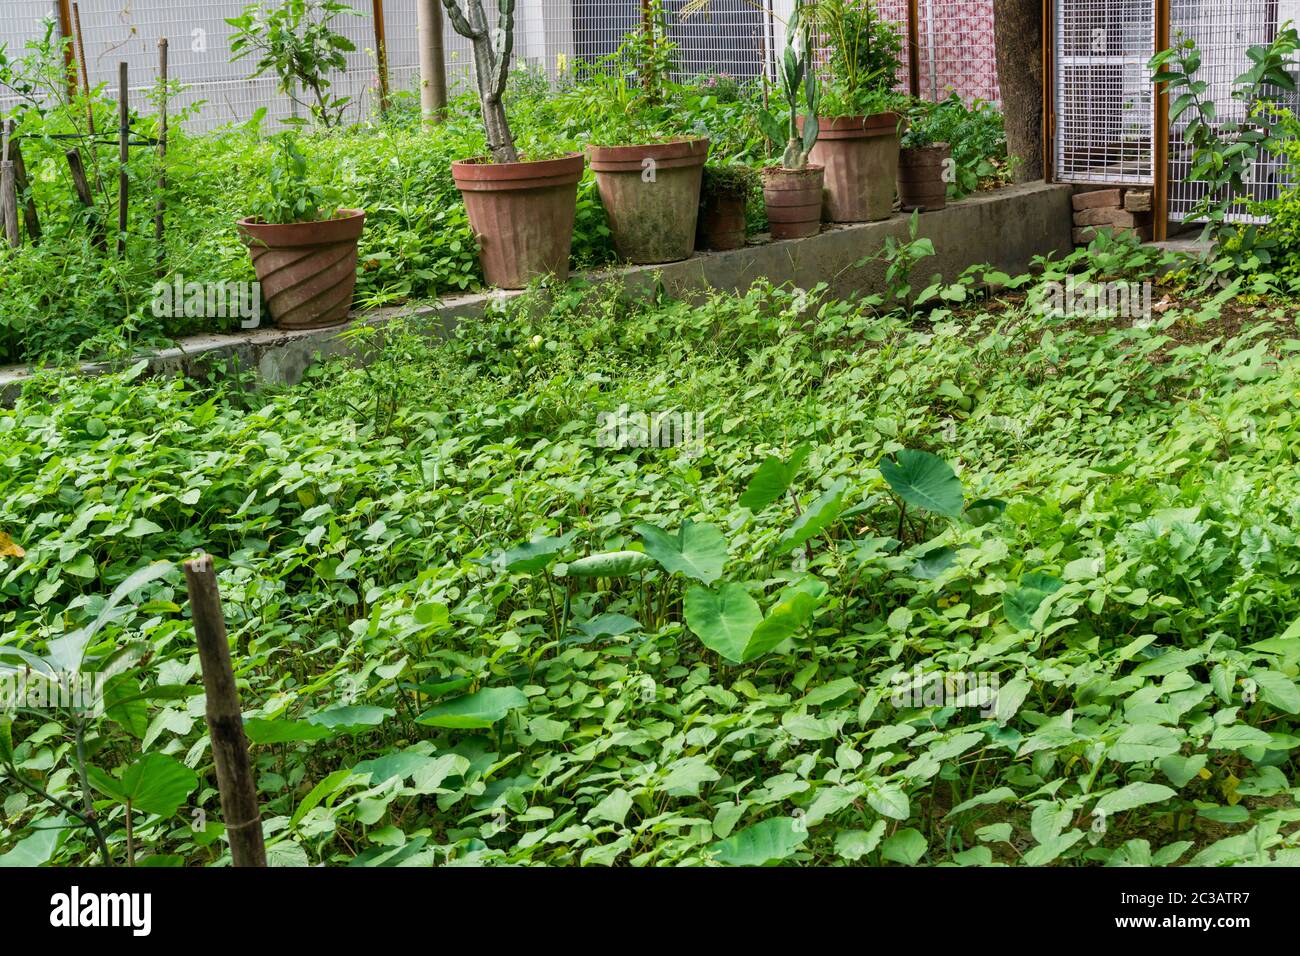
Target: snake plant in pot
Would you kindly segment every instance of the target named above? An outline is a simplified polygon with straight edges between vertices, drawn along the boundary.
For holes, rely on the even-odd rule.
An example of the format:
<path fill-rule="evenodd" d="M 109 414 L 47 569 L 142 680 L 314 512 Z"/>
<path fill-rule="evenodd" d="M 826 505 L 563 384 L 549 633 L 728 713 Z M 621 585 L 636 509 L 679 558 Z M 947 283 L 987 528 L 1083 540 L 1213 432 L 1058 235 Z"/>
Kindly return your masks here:
<path fill-rule="evenodd" d="M 816 234 L 820 231 L 824 167 L 809 162 L 810 155 L 818 139 L 819 126 L 817 113 L 820 102 L 820 88 L 815 71 L 811 68 L 809 50 L 809 26 L 802 14 L 802 6 L 797 4 L 788 31 L 789 40 L 784 53 L 780 78 L 781 89 L 788 112 L 785 128 L 788 137 L 780 166 L 764 168 L 763 173 L 764 198 L 772 239 L 802 238 Z M 805 116 L 800 116 L 801 100 L 807 112 Z"/>
<path fill-rule="evenodd" d="M 520 160 L 502 103 L 514 42 L 516 0 L 498 0 L 496 24 L 490 25 L 483 0 L 442 0 L 452 27 L 470 42 L 489 154 L 452 163 L 453 176 L 464 201 L 469 221 L 478 241 L 480 260 L 487 284 L 508 289 L 523 288 L 535 277 L 548 275 L 567 277 L 577 201 L 577 187 L 585 165 L 580 152 L 531 161 Z"/>
<path fill-rule="evenodd" d="M 307 158 L 298 147 L 295 133 L 289 132 L 275 136 L 275 152 L 271 166 L 267 192 L 252 215 L 238 221 L 239 236 L 249 249 L 261 291 L 275 325 L 287 329 L 312 329 L 339 324 L 347 320 L 357 276 L 357 245 L 365 224 L 365 210 L 340 208 L 335 191 L 309 181 Z"/>

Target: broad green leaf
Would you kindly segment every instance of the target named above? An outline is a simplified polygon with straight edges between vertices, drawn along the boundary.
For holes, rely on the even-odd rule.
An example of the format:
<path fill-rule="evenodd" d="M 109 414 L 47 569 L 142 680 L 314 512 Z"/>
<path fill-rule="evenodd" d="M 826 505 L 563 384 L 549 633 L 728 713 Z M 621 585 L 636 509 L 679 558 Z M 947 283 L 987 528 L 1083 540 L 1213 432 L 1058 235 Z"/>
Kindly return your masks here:
<path fill-rule="evenodd" d="M 889 486 L 904 502 L 915 507 L 949 517 L 957 517 L 961 514 L 964 497 L 962 484 L 948 464 L 931 453 L 917 450 L 905 449 L 897 452 L 893 457 L 882 458 L 878 467 Z"/>
<path fill-rule="evenodd" d="M 742 661 L 747 662 L 764 655 L 795 634 L 811 620 L 818 604 L 818 600 L 808 593 L 800 591 L 791 594 L 771 607 L 763 618 L 753 630 L 742 652 Z"/>
<path fill-rule="evenodd" d="M 1136 782 L 1104 795 L 1097 803 L 1095 809 L 1110 814 L 1120 813 L 1147 804 L 1165 801 L 1176 795 L 1176 791 L 1164 785 L 1145 782 Z"/>
<path fill-rule="evenodd" d="M 243 720 L 245 734 L 252 743 L 260 745 L 299 742 L 308 742 L 321 740 L 334 736 L 335 731 L 328 726 L 301 720 L 254 718 L 247 718 Z"/>
<path fill-rule="evenodd" d="M 123 804 L 130 803 L 133 810 L 165 816 L 172 816 L 198 786 L 198 777 L 194 772 L 173 758 L 159 753 L 152 753 L 125 768 L 120 778 L 114 778 L 97 767 L 87 766 L 87 772 L 91 785 L 105 795 Z"/>
<path fill-rule="evenodd" d="M 776 864 L 791 857 L 807 839 L 807 829 L 791 817 L 775 817 L 750 826 L 715 844 L 709 849 L 714 861 L 731 866 L 764 866 Z"/>
<path fill-rule="evenodd" d="M 369 705 L 350 705 L 331 708 L 312 715 L 307 718 L 307 722 L 329 728 L 336 732 L 356 734 L 378 727 L 389 717 L 395 716 L 396 710 Z"/>
<path fill-rule="evenodd" d="M 656 565 L 656 560 L 644 552 L 623 550 L 592 555 L 569 563 L 567 567 L 568 576 L 580 578 L 610 578 L 627 576 L 646 570 Z"/>
<path fill-rule="evenodd" d="M 908 827 L 900 830 L 884 841 L 881 848 L 882 858 L 909 866 L 917 864 L 924 855 L 928 847 L 925 837 L 917 829 Z"/>
<path fill-rule="evenodd" d="M 875 850 L 879 844 L 887 826 L 886 821 L 882 819 L 875 822 L 870 830 L 842 830 L 836 834 L 834 846 L 837 855 L 852 862 L 856 862 Z"/>
<path fill-rule="evenodd" d="M 699 524 L 686 520 L 675 537 L 655 526 L 643 523 L 636 525 L 634 529 L 643 539 L 646 552 L 669 573 L 677 572 L 708 585 L 721 576 L 728 554 L 727 541 L 717 528 L 709 524 Z"/>
<path fill-rule="evenodd" d="M 1031 573 L 1021 577 L 1017 586 L 1004 592 L 1003 597 L 1004 612 L 1008 621 L 1018 630 L 1029 630 L 1033 628 L 1032 619 L 1044 601 L 1051 595 L 1063 587 L 1063 582 L 1052 576 L 1039 573 Z"/>
<path fill-rule="evenodd" d="M 739 501 L 741 506 L 758 513 L 785 494 L 810 450 L 809 444 L 802 444 L 795 449 L 788 462 L 774 456 L 768 457 L 755 472 Z"/>
<path fill-rule="evenodd" d="M 472 694 L 436 704 L 427 710 L 416 719 L 417 723 L 438 727 L 462 729 L 480 729 L 490 727 L 507 715 L 511 710 L 528 706 L 528 698 L 516 687 L 483 688 Z"/>
<path fill-rule="evenodd" d="M 577 532 L 569 532 L 561 537 L 537 536 L 522 544 L 514 546 L 503 553 L 500 562 L 507 572 L 531 572 L 541 570 L 572 544 Z"/>
<path fill-rule="evenodd" d="M 763 618 L 757 603 L 744 587 L 733 582 L 725 582 L 715 591 L 696 585 L 687 590 L 684 600 L 684 613 L 686 624 L 704 645 L 734 663 L 742 663 L 751 636 Z"/>
<path fill-rule="evenodd" d="M 822 532 L 838 518 L 842 509 L 847 486 L 845 481 L 841 480 L 836 482 L 816 499 L 805 509 L 776 543 L 775 550 L 777 554 L 784 554 L 794 550 Z"/>

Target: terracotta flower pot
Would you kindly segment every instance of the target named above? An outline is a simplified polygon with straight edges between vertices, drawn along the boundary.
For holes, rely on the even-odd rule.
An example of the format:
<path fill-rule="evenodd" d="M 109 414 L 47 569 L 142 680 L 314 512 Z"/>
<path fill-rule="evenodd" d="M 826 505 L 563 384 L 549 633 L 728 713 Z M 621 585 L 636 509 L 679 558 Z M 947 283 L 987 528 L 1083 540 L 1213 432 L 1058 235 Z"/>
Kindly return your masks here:
<path fill-rule="evenodd" d="M 703 197 L 700 205 L 696 241 L 697 248 L 716 251 L 730 250 L 744 247 L 746 238 L 746 196 L 742 194 L 715 192 Z"/>
<path fill-rule="evenodd" d="M 315 222 L 280 224 L 259 223 L 247 217 L 238 222 L 241 237 L 250 250 L 255 271 L 272 318 L 278 327 L 286 329 L 308 329 L 325 327 L 346 322 L 357 277 L 357 244 L 365 223 L 365 210 L 341 209 L 334 219 Z"/>
<path fill-rule="evenodd" d="M 951 146 L 945 142 L 922 147 L 905 148 L 901 150 L 897 184 L 900 206 L 905 212 L 917 209 L 924 211 L 942 210 L 946 204 L 947 183 L 943 179 L 946 163 L 951 158 Z"/>
<path fill-rule="evenodd" d="M 590 146 L 587 153 L 607 216 L 615 249 L 621 259 L 637 264 L 654 264 L 681 260 L 693 255 L 703 169 L 710 145 L 707 137 L 659 144 L 610 147 Z"/>
<path fill-rule="evenodd" d="M 824 219 L 829 222 L 846 223 L 883 220 L 892 215 L 894 192 L 899 160 L 898 129 L 900 116 L 892 111 L 869 116 L 819 117 L 819 137 L 810 154 L 810 161 L 825 166 L 825 198 Z"/>
<path fill-rule="evenodd" d="M 525 288 L 534 277 L 553 275 L 567 279 L 577 199 L 577 185 L 583 173 L 583 156 L 575 152 L 556 159 L 497 164 L 480 157 L 452 163 L 453 176 L 464 201 L 469 220 L 479 245 L 479 257 L 487 284 L 506 289 Z"/>
<path fill-rule="evenodd" d="M 763 170 L 764 198 L 772 239 L 802 238 L 815 235 L 820 231 L 824 172 L 822 166 L 810 165 L 802 169 L 768 168 Z"/>

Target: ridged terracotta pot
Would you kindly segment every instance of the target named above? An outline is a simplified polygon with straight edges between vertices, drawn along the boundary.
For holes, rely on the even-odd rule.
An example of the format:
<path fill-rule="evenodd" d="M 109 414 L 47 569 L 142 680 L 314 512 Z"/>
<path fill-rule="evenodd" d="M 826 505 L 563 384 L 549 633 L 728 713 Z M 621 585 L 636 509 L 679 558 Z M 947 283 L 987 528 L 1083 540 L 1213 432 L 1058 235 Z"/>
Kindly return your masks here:
<path fill-rule="evenodd" d="M 822 211 L 823 167 L 816 165 L 810 165 L 802 169 L 769 168 L 762 170 L 765 205 L 772 239 L 785 239 L 802 238 L 815 235 L 820 231 Z"/>
<path fill-rule="evenodd" d="M 709 139 L 700 138 L 656 144 L 608 147 L 588 146 L 587 154 L 607 217 L 616 251 L 621 259 L 637 264 L 657 264 L 685 259 L 693 255 L 704 162 L 708 156 Z"/>
<path fill-rule="evenodd" d="M 742 194 L 730 194 L 723 192 L 715 192 L 703 197 L 700 204 L 696 243 L 698 248 L 715 251 L 733 250 L 744 246 L 746 237 L 746 196 Z"/>
<path fill-rule="evenodd" d="M 893 211 L 894 193 L 899 161 L 899 113 L 886 112 L 869 116 L 819 117 L 819 137 L 808 158 L 825 167 L 825 195 L 824 218 L 827 222 L 844 223 L 875 221 L 889 218 Z"/>
<path fill-rule="evenodd" d="M 273 321 L 282 329 L 313 329 L 339 324 L 347 320 L 357 276 L 357 244 L 365 223 L 365 210 L 343 209 L 332 220 L 286 224 L 266 224 L 247 218 L 238 222 L 241 237 L 249 248 L 256 275 Z"/>
<path fill-rule="evenodd" d="M 924 146 L 901 149 L 897 185 L 900 207 L 905 211 L 934 211 L 943 209 L 946 204 L 947 183 L 943 179 L 946 161 L 951 158 L 951 146 L 945 142 Z"/>
<path fill-rule="evenodd" d="M 453 176 L 465 203 L 467 215 L 478 242 L 480 261 L 487 284 L 506 289 L 523 289 L 535 277 L 551 275 L 567 279 L 577 199 L 577 185 L 582 176 L 584 161 L 578 152 L 551 160 L 497 164 L 481 157 L 452 163 Z"/>

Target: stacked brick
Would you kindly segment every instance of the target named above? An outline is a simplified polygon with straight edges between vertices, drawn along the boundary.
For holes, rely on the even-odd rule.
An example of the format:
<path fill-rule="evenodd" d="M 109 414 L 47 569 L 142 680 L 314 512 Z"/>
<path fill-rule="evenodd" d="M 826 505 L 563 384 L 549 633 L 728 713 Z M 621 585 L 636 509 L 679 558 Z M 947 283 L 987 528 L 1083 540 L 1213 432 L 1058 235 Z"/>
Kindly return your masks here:
<path fill-rule="evenodd" d="M 1073 209 L 1073 240 L 1076 245 L 1086 244 L 1094 239 L 1099 230 L 1108 230 L 1114 232 L 1134 231 L 1141 241 L 1150 241 L 1152 237 L 1152 190 L 1145 188 L 1106 188 L 1077 193 L 1072 197 Z"/>

